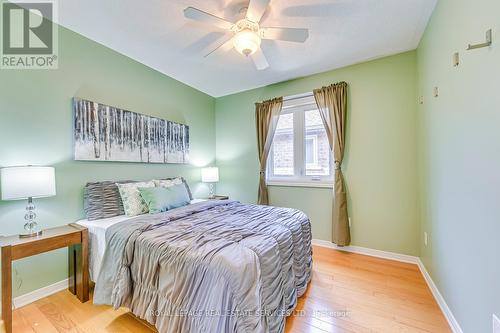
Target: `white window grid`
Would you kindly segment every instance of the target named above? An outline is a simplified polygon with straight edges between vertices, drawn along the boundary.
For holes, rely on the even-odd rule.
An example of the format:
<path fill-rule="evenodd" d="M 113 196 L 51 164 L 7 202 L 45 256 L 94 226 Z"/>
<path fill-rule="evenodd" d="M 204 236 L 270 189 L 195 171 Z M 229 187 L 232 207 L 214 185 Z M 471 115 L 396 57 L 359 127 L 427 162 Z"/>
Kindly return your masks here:
<path fill-rule="evenodd" d="M 318 110 L 313 96 L 304 94 L 303 97 L 295 98 L 291 97 L 288 101 L 285 98 L 281 114 L 294 113 L 293 122 L 294 170 L 294 175 L 274 175 L 274 160 L 274 145 L 271 146 L 268 159 L 266 175 L 266 184 L 272 186 L 287 186 L 310 187 L 326 187 L 331 188 L 333 185 L 333 174 L 334 172 L 333 159 L 329 151 L 329 156 L 330 174 L 325 176 L 313 175 L 306 175 L 305 150 L 305 111 Z M 318 161 L 318 151 L 316 151 L 315 161 Z"/>

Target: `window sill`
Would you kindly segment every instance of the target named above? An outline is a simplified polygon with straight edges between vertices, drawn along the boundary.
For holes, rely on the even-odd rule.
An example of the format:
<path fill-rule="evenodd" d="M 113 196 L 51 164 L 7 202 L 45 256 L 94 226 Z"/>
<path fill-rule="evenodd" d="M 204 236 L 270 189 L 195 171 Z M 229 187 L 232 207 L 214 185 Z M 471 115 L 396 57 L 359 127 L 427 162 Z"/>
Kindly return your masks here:
<path fill-rule="evenodd" d="M 268 181 L 267 180 L 266 185 L 270 186 L 287 187 L 298 187 L 319 188 L 333 188 L 333 180 L 330 182 L 304 182 L 282 181 Z"/>

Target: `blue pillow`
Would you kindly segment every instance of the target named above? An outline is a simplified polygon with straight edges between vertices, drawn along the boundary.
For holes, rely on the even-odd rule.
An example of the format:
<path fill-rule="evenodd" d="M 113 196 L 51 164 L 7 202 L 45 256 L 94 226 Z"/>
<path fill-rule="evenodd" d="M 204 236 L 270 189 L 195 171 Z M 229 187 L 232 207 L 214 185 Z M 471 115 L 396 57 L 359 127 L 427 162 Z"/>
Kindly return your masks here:
<path fill-rule="evenodd" d="M 186 188 L 185 184 L 181 183 L 182 184 L 178 184 L 165 188 L 169 193 L 170 197 L 169 203 L 169 207 L 168 209 L 178 208 L 179 207 L 184 206 L 190 203 L 190 197 L 189 193 Z"/>
<path fill-rule="evenodd" d="M 190 203 L 189 195 L 184 184 L 177 184 L 179 185 L 174 185 L 167 188 L 163 187 L 139 188 L 140 193 L 143 199 L 147 203 L 149 210 L 150 214 L 154 214 L 167 211 L 168 210 L 184 206 Z"/>

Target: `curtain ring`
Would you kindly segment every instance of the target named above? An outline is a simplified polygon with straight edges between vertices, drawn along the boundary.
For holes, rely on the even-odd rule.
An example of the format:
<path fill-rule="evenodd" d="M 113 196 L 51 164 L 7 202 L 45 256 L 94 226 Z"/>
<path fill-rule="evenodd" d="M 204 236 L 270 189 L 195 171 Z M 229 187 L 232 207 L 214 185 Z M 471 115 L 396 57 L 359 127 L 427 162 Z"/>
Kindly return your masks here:
<path fill-rule="evenodd" d="M 334 161 L 334 168 L 335 170 L 339 170 L 341 169 L 341 165 L 340 161 Z"/>

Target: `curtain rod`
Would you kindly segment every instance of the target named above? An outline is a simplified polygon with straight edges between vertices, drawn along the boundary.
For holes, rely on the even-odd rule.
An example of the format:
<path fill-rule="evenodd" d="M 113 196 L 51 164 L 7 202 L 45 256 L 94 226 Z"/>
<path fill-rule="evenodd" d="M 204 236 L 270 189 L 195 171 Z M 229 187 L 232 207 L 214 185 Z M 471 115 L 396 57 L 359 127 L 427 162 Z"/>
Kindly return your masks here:
<path fill-rule="evenodd" d="M 283 101 L 290 101 L 304 98 L 308 97 L 312 97 L 313 95 L 312 91 L 307 93 L 300 94 L 288 96 L 283 98 Z"/>

